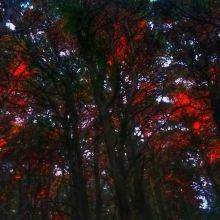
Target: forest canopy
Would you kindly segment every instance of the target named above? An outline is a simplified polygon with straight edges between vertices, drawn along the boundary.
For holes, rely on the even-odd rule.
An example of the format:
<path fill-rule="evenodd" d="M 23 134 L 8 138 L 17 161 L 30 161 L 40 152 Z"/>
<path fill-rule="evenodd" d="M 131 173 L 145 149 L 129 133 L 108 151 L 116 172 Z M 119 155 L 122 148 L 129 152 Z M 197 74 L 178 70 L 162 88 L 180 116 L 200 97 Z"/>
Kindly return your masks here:
<path fill-rule="evenodd" d="M 7 220 L 42 220 L 114 220 L 220 220 L 220 20 L 220 0 L 29 0 L 0 0 L 0 220 Z"/>

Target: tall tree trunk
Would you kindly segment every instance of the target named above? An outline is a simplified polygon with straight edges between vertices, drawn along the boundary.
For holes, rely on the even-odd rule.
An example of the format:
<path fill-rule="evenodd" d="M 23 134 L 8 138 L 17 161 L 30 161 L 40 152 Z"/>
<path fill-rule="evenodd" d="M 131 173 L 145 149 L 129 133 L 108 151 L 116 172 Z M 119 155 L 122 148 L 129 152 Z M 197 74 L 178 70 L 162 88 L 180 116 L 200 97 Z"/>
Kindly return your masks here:
<path fill-rule="evenodd" d="M 218 137 L 220 138 L 220 95 L 214 94 L 212 98 L 211 97 L 211 102 L 213 110 L 213 116 L 216 124 L 216 128 L 218 129 L 216 129 Z"/>
<path fill-rule="evenodd" d="M 144 188 L 143 176 L 143 172 L 139 169 L 139 170 L 140 171 L 136 170 L 137 174 L 134 178 L 133 188 L 134 194 L 133 202 L 134 206 L 138 213 L 137 214 L 138 219 L 143 220 L 147 219 L 152 220 L 153 218 L 153 217 L 149 201 L 146 200 L 146 194 Z"/>
<path fill-rule="evenodd" d="M 87 193 L 87 187 L 85 179 L 83 173 L 83 158 L 80 146 L 79 136 L 78 129 L 78 119 L 77 112 L 75 106 L 75 105 L 72 101 L 68 99 L 66 102 L 66 106 L 65 133 L 66 139 L 67 157 L 70 173 L 73 189 L 72 194 L 72 198 L 73 202 L 75 205 L 73 209 L 73 215 L 75 219 L 84 220 L 91 220 L 90 216 L 89 209 Z"/>
<path fill-rule="evenodd" d="M 219 82 L 216 82 L 219 84 L 216 89 L 216 93 L 215 91 L 211 98 L 211 103 L 213 110 L 213 115 L 216 125 L 218 138 L 220 139 L 220 80 L 220 76 L 218 76 L 218 80 Z M 214 189 L 215 189 L 218 198 L 218 202 L 220 205 L 220 185 L 218 181 L 215 179 L 219 177 L 216 177 L 215 174 L 214 169 L 212 169 L 208 163 L 207 161 L 208 167 L 207 167 L 209 175 L 212 180 Z M 219 169 L 218 172 L 219 174 Z"/>
<path fill-rule="evenodd" d="M 100 176 L 100 172 L 98 160 L 99 156 L 99 152 L 97 148 L 97 146 L 95 143 L 94 148 L 94 168 L 95 184 L 95 212 L 96 220 L 101 220 L 102 218 L 102 210 L 103 204 L 101 192 L 101 187 Z"/>
<path fill-rule="evenodd" d="M 132 176 L 128 178 L 132 178 L 132 183 L 133 183 L 130 187 L 130 191 L 132 191 L 133 192 L 132 197 L 132 203 L 133 207 L 135 210 L 136 214 L 136 218 L 141 219 L 147 219 L 151 220 L 154 219 L 152 211 L 152 208 L 150 204 L 150 200 L 146 193 L 146 187 L 143 185 L 149 184 L 144 179 L 144 167 L 145 165 L 144 160 L 144 156 L 139 154 L 141 153 L 137 151 L 139 148 L 135 139 L 134 138 L 134 134 L 133 130 L 135 126 L 135 122 L 134 122 L 133 118 L 131 118 L 132 113 L 131 110 L 131 103 L 130 101 L 124 110 L 122 105 L 121 109 L 123 109 L 123 117 L 121 121 L 121 127 L 120 136 L 121 146 L 125 145 L 126 147 L 126 152 L 128 156 L 128 163 L 129 169 L 133 169 Z M 130 118 L 130 120 L 127 119 Z"/>
<path fill-rule="evenodd" d="M 117 149 L 117 145 L 118 143 L 115 131 L 114 131 L 108 109 L 106 100 L 105 100 L 103 88 L 103 77 L 102 73 L 97 72 L 95 67 L 94 69 L 92 64 L 90 70 L 95 72 L 93 73 L 97 73 L 96 77 L 92 76 L 91 77 L 95 101 L 99 111 L 99 116 L 102 128 L 103 128 L 103 134 L 105 143 L 110 164 L 110 170 L 114 181 L 114 185 L 116 196 L 115 200 L 119 215 L 121 219 L 131 219 L 132 210 L 131 210 L 129 198 L 125 176 L 124 167 L 123 161 L 116 155 L 121 153 Z"/>

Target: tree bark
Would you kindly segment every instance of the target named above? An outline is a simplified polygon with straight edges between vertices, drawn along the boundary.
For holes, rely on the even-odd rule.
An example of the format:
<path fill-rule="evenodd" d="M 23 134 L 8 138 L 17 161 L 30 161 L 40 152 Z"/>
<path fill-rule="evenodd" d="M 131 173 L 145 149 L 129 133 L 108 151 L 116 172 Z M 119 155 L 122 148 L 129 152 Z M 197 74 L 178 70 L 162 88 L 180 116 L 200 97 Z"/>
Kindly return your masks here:
<path fill-rule="evenodd" d="M 79 136 L 78 129 L 78 117 L 75 105 L 72 100 L 67 99 L 66 102 L 66 110 L 65 127 L 66 147 L 67 159 L 69 166 L 70 174 L 73 188 L 72 195 L 73 204 L 75 204 L 73 211 L 73 215 L 75 219 L 86 220 L 91 220 L 90 216 L 89 209 L 87 193 L 87 187 L 83 172 L 83 158 L 80 146 Z"/>

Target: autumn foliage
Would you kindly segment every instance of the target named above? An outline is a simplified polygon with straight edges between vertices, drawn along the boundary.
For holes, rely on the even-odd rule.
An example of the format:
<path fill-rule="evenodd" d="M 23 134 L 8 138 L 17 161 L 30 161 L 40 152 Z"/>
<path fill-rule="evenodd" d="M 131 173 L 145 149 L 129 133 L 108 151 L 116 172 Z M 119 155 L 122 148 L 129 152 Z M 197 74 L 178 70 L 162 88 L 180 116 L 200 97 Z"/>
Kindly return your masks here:
<path fill-rule="evenodd" d="M 184 5 L 177 1 L 104 1 L 100 0 L 88 1 L 69 0 L 53 1 L 0 1 L 0 158 L 0 219 L 84 220 L 97 219 L 143 220 L 220 219 L 220 75 L 218 46 L 219 42 L 219 4 L 215 1 L 187 1 Z"/>

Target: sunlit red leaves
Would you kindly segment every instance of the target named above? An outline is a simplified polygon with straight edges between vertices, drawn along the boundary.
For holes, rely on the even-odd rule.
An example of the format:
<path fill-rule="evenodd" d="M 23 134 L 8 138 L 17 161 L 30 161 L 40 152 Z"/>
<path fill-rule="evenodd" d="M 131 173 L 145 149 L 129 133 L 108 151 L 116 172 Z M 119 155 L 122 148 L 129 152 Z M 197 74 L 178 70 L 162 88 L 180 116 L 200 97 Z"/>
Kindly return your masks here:
<path fill-rule="evenodd" d="M 22 123 L 16 123 L 14 122 L 10 124 L 10 129 L 8 130 L 7 137 L 10 142 L 12 142 L 18 138 L 19 138 L 19 136 L 23 130 L 23 126 Z"/>
<path fill-rule="evenodd" d="M 133 104 L 136 105 L 140 104 L 145 101 L 147 101 L 147 98 L 155 91 L 156 87 L 154 84 L 146 82 L 142 82 L 144 83 L 141 83 L 139 88 L 135 95 L 134 94 Z"/>
<path fill-rule="evenodd" d="M 102 16 L 106 16 L 104 20 L 101 16 L 97 18 L 96 23 L 97 21 L 97 29 L 96 31 L 98 38 L 102 38 L 106 44 L 105 46 L 105 50 L 109 51 L 113 49 L 112 54 L 110 54 L 110 59 L 107 59 L 107 63 L 111 66 L 113 61 L 111 58 L 112 55 L 118 62 L 126 61 L 131 54 L 132 46 L 132 41 L 140 41 L 144 37 L 144 33 L 147 29 L 148 24 L 146 20 L 144 19 L 131 18 L 128 10 L 123 9 L 119 9 L 120 13 L 114 9 L 110 6 L 107 11 L 103 12 Z M 112 19 L 108 20 L 108 15 L 109 11 L 116 14 L 115 15 L 114 23 L 112 23 Z M 130 29 L 131 33 L 128 33 L 127 29 Z M 112 27 L 113 31 L 109 28 Z"/>
<path fill-rule="evenodd" d="M 11 65 L 10 69 L 10 73 L 16 78 L 24 77 L 25 78 L 29 77 L 31 75 L 30 72 L 27 62 L 21 61 L 23 62 L 18 63 L 18 65 Z"/>
<path fill-rule="evenodd" d="M 172 117 L 173 119 L 177 119 L 183 116 L 194 117 L 198 117 L 201 113 L 202 112 L 207 109 L 207 96 L 205 95 L 202 96 L 198 98 L 199 97 L 194 97 L 191 95 L 189 95 L 189 92 L 183 91 L 181 92 L 177 92 L 172 94 L 173 106 L 174 112 L 173 110 Z"/>
<path fill-rule="evenodd" d="M 214 163 L 218 161 L 219 163 L 220 159 L 220 145 L 215 145 L 217 146 L 212 147 L 208 154 L 208 156 L 210 163 Z"/>
<path fill-rule="evenodd" d="M 119 24 L 121 23 L 117 23 L 113 26 L 115 27 L 115 32 L 114 37 L 115 43 L 114 47 L 115 53 L 116 58 L 121 62 L 121 61 L 125 61 L 128 56 L 130 55 L 131 51 L 131 42 L 129 42 L 128 37 L 128 35 L 126 35 L 121 31 L 123 30 L 122 25 Z M 148 27 L 147 21 L 143 19 L 140 20 L 135 23 L 137 24 L 133 24 L 134 40 L 135 41 L 140 41 L 144 36 L 145 31 L 147 30 L 147 25 Z"/>
<path fill-rule="evenodd" d="M 109 4 L 95 20 L 95 26 L 94 31 L 98 42 L 102 43 L 98 45 L 102 48 L 102 50 L 108 54 L 106 63 L 110 66 L 115 62 L 119 62 L 119 63 L 128 61 L 132 51 L 136 43 L 141 41 L 144 38 L 146 30 L 148 29 L 148 23 L 146 19 L 138 17 L 141 15 L 139 15 L 132 17 L 130 16 L 131 10 L 122 7 L 117 9 L 114 4 Z M 114 17 L 114 19 L 111 18 Z"/>
<path fill-rule="evenodd" d="M 181 154 L 182 150 L 187 149 L 189 146 L 190 148 L 191 138 L 190 136 L 187 132 L 177 130 L 169 133 L 168 133 L 164 136 L 159 136 L 153 139 L 152 140 L 152 146 L 155 146 L 155 151 L 156 149 L 159 153 L 162 152 L 166 152 L 168 157 L 167 159 L 171 160 L 175 158 L 179 154 Z"/>
<path fill-rule="evenodd" d="M 131 48 L 130 50 L 130 44 L 129 46 L 127 38 L 125 34 L 122 34 L 120 37 L 120 34 L 116 32 L 115 35 L 115 42 L 114 49 L 115 55 L 118 61 L 125 61 L 128 56 L 129 56 Z"/>
<path fill-rule="evenodd" d="M 199 130 L 201 127 L 201 123 L 199 121 L 195 121 L 193 124 L 193 129 L 195 130 Z"/>
<path fill-rule="evenodd" d="M 7 143 L 5 139 L 3 138 L 1 138 L 0 141 L 0 149 L 5 147 Z"/>
<path fill-rule="evenodd" d="M 193 128 L 194 132 L 198 133 L 199 135 L 201 127 L 201 123 L 199 121 L 195 121 L 193 124 Z"/>
<path fill-rule="evenodd" d="M 22 62 L 16 67 L 14 68 L 16 69 L 11 70 L 11 72 L 14 77 L 18 77 L 22 76 L 27 77 L 30 75 L 28 69 L 27 71 L 28 65 L 26 62 Z"/>
<path fill-rule="evenodd" d="M 143 29 L 147 28 L 148 24 L 146 20 L 144 19 L 142 19 L 138 21 L 137 24 L 137 28 L 139 29 Z"/>
<path fill-rule="evenodd" d="M 59 188 L 63 182 L 63 181 L 68 180 L 68 177 L 58 176 L 56 176 L 51 182 L 44 186 L 39 189 L 39 190 L 36 194 L 36 198 L 39 202 L 39 200 L 48 199 L 54 199 L 56 196 L 58 192 Z"/>
<path fill-rule="evenodd" d="M 142 133 L 144 137 L 148 137 L 151 136 L 152 132 L 152 129 L 149 127 L 144 127 L 142 130 L 141 128 L 142 132 Z"/>
<path fill-rule="evenodd" d="M 174 96 L 175 102 L 177 106 L 182 106 L 189 105 L 191 101 L 190 102 L 190 98 L 187 93 L 179 92 L 178 94 L 177 92 Z"/>
<path fill-rule="evenodd" d="M 210 106 L 209 107 L 210 103 L 208 97 L 208 93 L 206 92 L 194 91 L 180 91 L 182 92 L 177 92 L 172 94 L 172 109 L 170 114 L 170 118 L 172 122 L 179 123 L 183 123 L 183 126 L 191 130 L 194 134 L 198 135 L 202 135 L 207 137 L 211 135 L 214 130 L 214 123 Z"/>
<path fill-rule="evenodd" d="M 154 135 L 159 131 L 158 122 L 164 120 L 164 116 L 163 115 L 158 113 L 159 114 L 151 113 L 153 112 L 157 109 L 153 108 L 150 108 L 144 111 L 142 109 L 140 112 L 136 113 L 137 110 L 138 112 L 138 106 L 136 105 L 134 105 L 135 120 L 137 124 L 138 126 L 139 124 L 139 130 L 136 134 L 140 137 L 144 137 L 145 138 L 151 136 L 153 132 Z M 154 138 L 156 139 L 152 140 L 156 142 L 152 144 L 156 146 L 156 147 L 160 148 L 161 145 L 163 145 L 159 138 Z"/>
<path fill-rule="evenodd" d="M 214 123 L 213 118 L 211 112 L 202 113 L 204 112 L 202 112 L 192 124 L 192 127 L 195 134 L 200 135 L 211 135 L 214 130 Z"/>
<path fill-rule="evenodd" d="M 8 95 L 8 109 L 10 109 L 12 114 L 14 111 L 14 114 L 18 115 L 19 112 L 20 114 L 25 111 L 30 101 L 31 100 L 29 96 L 24 92 L 22 93 L 18 91 L 20 90 L 19 88 L 15 88 L 13 91 L 12 89 Z M 22 115 L 18 116 L 21 117 L 21 116 Z"/>
<path fill-rule="evenodd" d="M 17 99 L 17 103 L 18 107 L 23 108 L 27 106 L 27 101 L 23 99 L 19 99 L 18 101 Z"/>
<path fill-rule="evenodd" d="M 144 37 L 146 31 L 148 27 L 148 23 L 147 20 L 143 19 L 139 19 L 141 20 L 137 21 L 137 25 L 134 28 L 134 33 L 135 31 L 134 37 L 134 41 L 137 41 L 135 42 L 142 40 Z"/>

